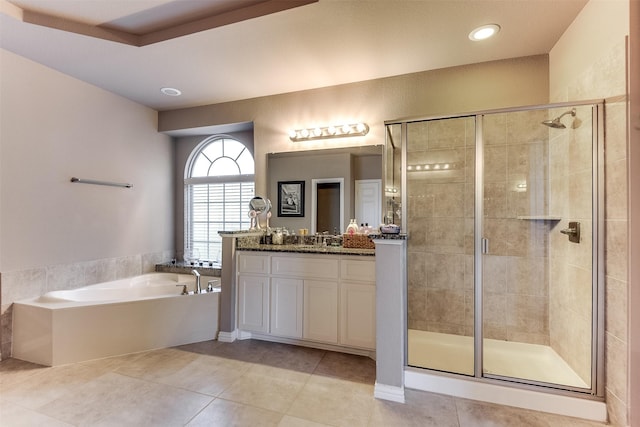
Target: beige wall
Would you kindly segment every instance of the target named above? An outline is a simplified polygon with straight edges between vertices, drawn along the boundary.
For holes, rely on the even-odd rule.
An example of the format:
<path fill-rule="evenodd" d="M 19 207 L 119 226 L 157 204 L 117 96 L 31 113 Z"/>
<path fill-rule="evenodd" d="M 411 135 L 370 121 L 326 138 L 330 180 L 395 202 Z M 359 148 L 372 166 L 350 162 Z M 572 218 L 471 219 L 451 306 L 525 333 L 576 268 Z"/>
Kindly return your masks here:
<path fill-rule="evenodd" d="M 549 53 L 550 91 L 552 101 L 560 101 L 567 95 L 566 91 L 585 70 L 593 65 L 594 61 L 613 46 L 621 42 L 629 33 L 629 0 L 590 0 Z M 602 77 L 609 79 L 614 76 L 607 75 Z"/>
<path fill-rule="evenodd" d="M 0 50 L 1 73 L 0 124 L 0 231 L 0 271 L 2 275 L 2 357 L 7 356 L 10 337 L 10 304 L 15 300 L 39 295 L 48 290 L 75 287 L 101 280 L 142 273 L 173 250 L 173 147 L 170 137 L 157 133 L 157 112 L 6 51 Z M 69 182 L 72 176 L 102 180 L 133 183 L 132 189 L 76 184 Z"/>
<path fill-rule="evenodd" d="M 546 103 L 548 99 L 548 63 L 546 55 L 541 55 L 437 70 L 320 89 L 221 104 L 169 111 L 159 112 L 159 131 L 177 133 L 204 127 L 232 123 L 254 122 L 256 173 L 256 194 L 266 194 L 266 153 L 281 152 L 348 146 L 384 144 L 384 121 L 403 117 L 455 113 L 530 104 Z M 288 130 L 307 126 L 341 123 L 365 121 L 370 127 L 368 136 L 351 138 L 343 142 L 335 140 L 312 142 L 304 144 L 290 142 Z"/>
<path fill-rule="evenodd" d="M 0 270 L 4 272 L 34 267 L 169 249 L 172 245 L 173 228 L 172 205 L 172 162 L 173 150 L 170 138 L 156 132 L 157 112 L 42 66 L 6 51 L 2 51 L 2 94 L 1 127 L 2 161 L 1 216 L 2 232 Z M 72 176 L 102 180 L 133 183 L 132 189 L 73 184 L 69 183 Z"/>
<path fill-rule="evenodd" d="M 551 101 L 560 101 L 602 98 L 606 100 L 605 105 L 606 122 L 605 127 L 605 260 L 606 266 L 605 343 L 606 399 L 611 424 L 624 426 L 629 424 L 628 414 L 630 403 L 628 391 L 628 294 L 628 269 L 627 234 L 628 230 L 627 211 L 628 194 L 627 185 L 627 124 L 625 95 L 627 90 L 626 79 L 626 64 L 627 54 L 625 37 L 629 34 L 629 2 L 625 0 L 608 1 L 600 0 L 591 0 L 576 19 L 550 53 L 550 73 Z"/>

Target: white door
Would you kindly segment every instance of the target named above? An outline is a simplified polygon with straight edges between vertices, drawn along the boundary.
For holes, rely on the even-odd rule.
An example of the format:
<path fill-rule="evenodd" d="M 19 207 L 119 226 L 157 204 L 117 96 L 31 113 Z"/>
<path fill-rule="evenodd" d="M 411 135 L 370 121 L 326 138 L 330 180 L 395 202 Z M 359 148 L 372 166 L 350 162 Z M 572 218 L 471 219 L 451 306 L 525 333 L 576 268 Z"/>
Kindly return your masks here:
<path fill-rule="evenodd" d="M 381 214 L 382 210 L 381 203 L 381 180 L 355 180 L 355 215 L 359 225 L 367 223 L 373 227 L 378 227 L 381 223 Z"/>

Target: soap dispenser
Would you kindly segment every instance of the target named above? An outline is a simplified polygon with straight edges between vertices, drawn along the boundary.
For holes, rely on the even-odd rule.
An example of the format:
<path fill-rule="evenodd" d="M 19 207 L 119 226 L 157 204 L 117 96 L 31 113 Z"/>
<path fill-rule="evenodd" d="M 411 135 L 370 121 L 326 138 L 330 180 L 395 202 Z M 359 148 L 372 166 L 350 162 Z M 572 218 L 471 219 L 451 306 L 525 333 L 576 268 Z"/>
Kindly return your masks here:
<path fill-rule="evenodd" d="M 353 235 L 358 233 L 358 227 L 357 223 L 355 219 L 351 219 L 349 224 L 347 227 L 345 234 Z"/>

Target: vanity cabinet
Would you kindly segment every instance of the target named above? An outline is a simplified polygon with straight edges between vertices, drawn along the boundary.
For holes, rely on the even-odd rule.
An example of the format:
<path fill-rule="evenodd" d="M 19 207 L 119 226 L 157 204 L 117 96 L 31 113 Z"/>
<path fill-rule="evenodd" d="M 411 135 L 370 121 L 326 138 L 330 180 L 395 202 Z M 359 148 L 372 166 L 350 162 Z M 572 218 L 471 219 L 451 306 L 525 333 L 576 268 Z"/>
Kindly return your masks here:
<path fill-rule="evenodd" d="M 375 350 L 375 259 L 358 256 L 262 252 L 258 254 L 247 251 L 238 254 L 238 324 L 241 331 L 258 333 L 262 336 L 282 337 L 339 346 Z"/>

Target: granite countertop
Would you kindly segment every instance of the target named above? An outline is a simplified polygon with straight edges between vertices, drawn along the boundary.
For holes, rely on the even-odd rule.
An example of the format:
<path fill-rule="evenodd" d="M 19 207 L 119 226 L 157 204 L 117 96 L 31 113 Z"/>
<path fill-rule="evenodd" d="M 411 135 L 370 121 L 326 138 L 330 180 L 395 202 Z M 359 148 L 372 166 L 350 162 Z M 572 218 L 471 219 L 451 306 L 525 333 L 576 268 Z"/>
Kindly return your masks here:
<path fill-rule="evenodd" d="M 381 234 L 369 234 L 369 237 L 373 240 L 379 239 L 380 240 L 406 240 L 408 236 L 404 233 L 396 234 L 383 233 L 379 233 Z"/>
<path fill-rule="evenodd" d="M 302 253 L 327 254 L 342 255 L 375 256 L 375 249 L 368 249 L 346 248 L 339 246 L 320 246 L 308 245 L 288 244 L 280 245 L 256 244 L 237 248 L 238 251 L 264 251 L 279 252 Z"/>
<path fill-rule="evenodd" d="M 155 269 L 156 272 L 160 272 L 184 274 L 191 274 L 192 269 L 195 269 L 202 275 L 206 276 L 221 277 L 221 273 L 222 269 L 220 264 L 214 262 L 210 266 L 209 262 L 203 262 L 201 266 L 199 263 L 195 265 L 182 261 L 175 262 L 177 263 L 168 262 L 156 264 Z"/>

